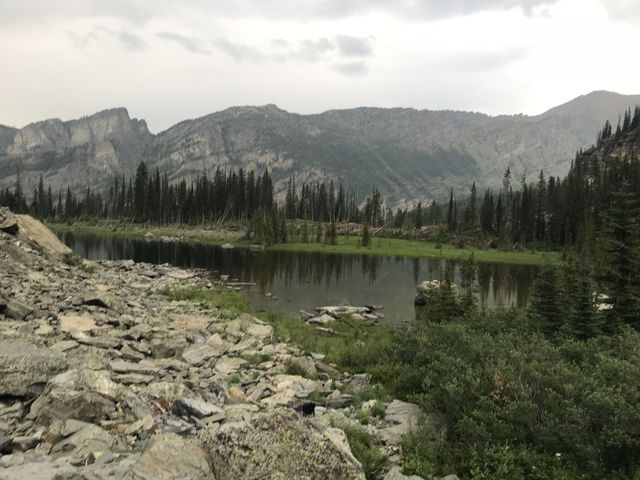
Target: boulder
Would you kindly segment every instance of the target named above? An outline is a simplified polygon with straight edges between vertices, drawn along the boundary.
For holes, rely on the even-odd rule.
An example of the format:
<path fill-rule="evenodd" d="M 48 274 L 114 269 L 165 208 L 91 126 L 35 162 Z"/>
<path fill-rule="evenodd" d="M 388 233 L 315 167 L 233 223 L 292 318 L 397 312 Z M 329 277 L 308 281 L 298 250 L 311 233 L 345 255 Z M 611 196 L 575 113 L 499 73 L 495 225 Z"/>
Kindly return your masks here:
<path fill-rule="evenodd" d="M 45 390 L 32 404 L 29 416 L 41 425 L 48 425 L 55 421 L 64 421 L 70 419 L 74 419 L 90 423 L 96 423 L 109 417 L 115 410 L 115 401 L 124 392 L 124 387 L 114 383 L 105 371 L 81 370 L 70 370 L 51 379 Z"/>
<path fill-rule="evenodd" d="M 32 313 L 33 309 L 24 303 L 15 299 L 14 299 L 7 302 L 3 311 L 4 315 L 15 320 L 25 320 L 27 316 Z M 0 312 L 2 309 L 0 306 Z"/>
<path fill-rule="evenodd" d="M 28 215 L 16 215 L 17 220 L 21 236 L 25 237 L 30 241 L 35 244 L 46 254 L 56 256 L 68 255 L 72 254 L 72 250 L 67 246 L 52 232 L 43 224 L 39 221 Z"/>
<path fill-rule="evenodd" d="M 213 477 L 204 450 L 194 441 L 172 434 L 165 433 L 156 435 L 149 440 L 143 453 L 133 466 L 125 479 L 130 480 L 175 480 L 179 479 L 200 480 L 212 480 L 219 477 Z"/>
<path fill-rule="evenodd" d="M 224 415 L 223 408 L 200 399 L 188 398 L 180 398 L 173 402 L 172 410 L 176 415 L 185 417 L 192 416 L 198 418 L 203 418 L 215 415 Z"/>
<path fill-rule="evenodd" d="M 61 331 L 73 333 L 80 332 L 87 332 L 97 328 L 95 321 L 90 316 L 84 315 L 61 315 L 58 320 L 59 322 L 59 327 Z"/>
<path fill-rule="evenodd" d="M 54 445 L 51 451 L 52 455 L 57 456 L 71 456 L 70 463 L 77 465 L 85 464 L 91 455 L 94 459 L 117 446 L 117 440 L 110 434 L 96 425 L 87 425 L 79 430 L 68 438 Z"/>
<path fill-rule="evenodd" d="M 394 400 L 386 407 L 384 421 L 391 426 L 379 430 L 383 439 L 387 444 L 396 445 L 400 444 L 403 436 L 413 432 L 417 432 L 421 425 L 425 422 L 427 418 L 418 405 L 412 404 L 398 400 Z"/>
<path fill-rule="evenodd" d="M 274 328 L 251 315 L 244 313 L 228 323 L 225 331 L 228 336 L 238 339 L 242 338 L 246 335 L 257 339 L 263 344 L 273 343 L 275 339 Z"/>
<path fill-rule="evenodd" d="M 182 354 L 182 357 L 185 361 L 194 366 L 198 366 L 203 364 L 203 363 L 211 358 L 218 356 L 219 350 L 216 348 L 206 343 L 200 343 L 186 349 Z"/>
<path fill-rule="evenodd" d="M 327 435 L 325 429 L 301 418 L 296 413 L 289 410 L 277 410 L 270 412 L 256 415 L 249 420 L 227 423 L 218 428 L 208 428 L 201 435 L 209 461 L 216 480 L 227 480 L 268 478 L 274 480 L 302 479 L 309 480 L 364 480 L 365 476 L 361 465 L 342 442 L 336 442 L 335 432 L 331 435 Z"/>
<path fill-rule="evenodd" d="M 67 364 L 64 358 L 61 354 L 49 349 L 39 348 L 33 345 L 18 341 L 0 341 L 0 395 L 15 396 L 35 396 L 41 393 L 49 379 L 65 369 Z"/>
<path fill-rule="evenodd" d="M 407 476 L 402 473 L 402 468 L 395 466 L 384 476 L 383 480 L 424 480 L 423 478 L 415 475 Z"/>

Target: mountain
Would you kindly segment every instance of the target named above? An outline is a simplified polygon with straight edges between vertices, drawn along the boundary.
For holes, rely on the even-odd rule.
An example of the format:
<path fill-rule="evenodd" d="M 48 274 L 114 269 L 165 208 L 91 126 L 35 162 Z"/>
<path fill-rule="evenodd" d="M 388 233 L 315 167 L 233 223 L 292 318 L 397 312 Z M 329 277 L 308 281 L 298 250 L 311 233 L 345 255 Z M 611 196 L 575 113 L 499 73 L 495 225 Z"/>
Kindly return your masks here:
<path fill-rule="evenodd" d="M 131 174 L 140 160 L 169 173 L 170 180 L 191 179 L 205 171 L 211 176 L 216 167 L 231 169 L 269 168 L 281 193 L 289 176 L 295 175 L 297 183 L 336 178 L 364 194 L 375 184 L 393 206 L 446 196 L 451 186 L 462 193 L 475 180 L 480 188 L 498 185 L 507 166 L 511 166 L 515 178 L 535 178 L 542 167 L 546 174 L 565 175 L 578 149 L 591 146 L 597 132 L 607 119 L 615 125 L 622 111 L 640 103 L 640 96 L 628 96 L 599 91 L 575 99 L 537 116 L 511 115 L 492 116 L 467 112 L 418 110 L 403 108 L 362 108 L 330 111 L 314 115 L 301 115 L 287 112 L 273 105 L 254 107 L 235 107 L 196 119 L 184 121 L 154 136 L 148 130 L 144 121 L 131 119 L 125 109 L 110 110 L 70 122 L 50 120 L 29 125 L 18 131 L 0 129 L 0 189 L 15 182 L 16 166 L 20 163 L 26 191 L 30 192 L 41 173 L 54 189 L 69 184 L 78 191 L 90 183 L 99 188 L 110 184 L 116 174 Z"/>
<path fill-rule="evenodd" d="M 0 147 L 4 147 L 4 152 L 0 151 L 0 188 L 11 186 L 15 183 L 16 171 L 20 170 L 22 183 L 27 194 L 34 190 L 41 174 L 47 184 L 54 189 L 70 187 L 76 191 L 84 190 L 88 186 L 101 190 L 111 183 L 115 175 L 132 172 L 140 161 L 144 159 L 144 151 L 154 138 L 147 128 L 146 122 L 130 118 L 126 109 L 118 108 L 100 112 L 91 116 L 72 121 L 64 122 L 58 119 L 51 119 L 30 124 L 19 130 L 0 128 Z M 5 138 L 12 133 L 12 138 L 8 143 Z"/>

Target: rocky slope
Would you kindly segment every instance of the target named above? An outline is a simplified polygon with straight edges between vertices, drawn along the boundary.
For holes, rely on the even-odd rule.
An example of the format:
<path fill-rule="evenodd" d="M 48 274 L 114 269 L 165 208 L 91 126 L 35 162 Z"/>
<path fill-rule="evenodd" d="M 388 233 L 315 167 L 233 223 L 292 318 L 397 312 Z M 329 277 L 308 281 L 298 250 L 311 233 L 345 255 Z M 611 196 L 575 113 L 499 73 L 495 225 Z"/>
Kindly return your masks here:
<path fill-rule="evenodd" d="M 234 318 L 225 310 L 182 301 L 170 301 L 160 291 L 177 286 L 196 285 L 220 289 L 207 273 L 125 261 L 89 263 L 59 261 L 67 251 L 43 226 L 29 217 L 17 217 L 18 232 L 7 227 L 15 218 L 5 211 L 0 222 L 0 375 L 0 479 L 82 480 L 111 479 L 196 480 L 261 479 L 364 479 L 363 467 L 353 456 L 343 431 L 336 426 L 356 424 L 353 397 L 340 391 L 356 391 L 369 383 L 366 375 L 344 375 L 322 361 L 322 355 L 304 353 L 275 339 L 273 328 L 246 313 Z M 397 463 L 401 436 L 418 426 L 424 416 L 415 405 L 394 401 L 388 404 L 384 418 L 367 427 Z M 315 417 L 301 417 L 299 407 L 313 392 L 327 395 L 326 403 L 317 405 Z M 285 374 L 288 363 L 295 362 L 306 375 Z M 398 480 L 406 478 L 394 467 L 385 478 Z"/>
<path fill-rule="evenodd" d="M 316 115 L 296 115 L 270 105 L 259 107 L 235 107 L 197 119 L 184 121 L 152 138 L 143 121 L 131 120 L 124 109 L 107 111 L 73 122 L 50 120 L 30 125 L 16 133 L 11 143 L 3 148 L 11 131 L 0 132 L 0 188 L 13 184 L 17 164 L 21 163 L 27 192 L 31 192 L 41 172 L 55 189 L 68 183 L 77 190 L 85 188 L 89 181 L 98 186 L 107 185 L 117 173 L 131 174 L 136 163 L 142 159 L 168 173 L 171 180 L 191 179 L 205 171 L 210 173 L 217 167 L 271 169 L 281 193 L 288 177 L 295 174 L 299 182 L 337 178 L 364 193 L 376 184 L 393 206 L 417 200 L 444 197 L 451 186 L 466 191 L 473 180 L 481 187 L 499 184 L 504 171 L 509 164 L 516 179 L 526 174 L 533 179 L 543 167 L 548 174 L 565 175 L 577 149 L 591 146 L 596 133 L 607 119 L 615 125 L 621 112 L 640 103 L 640 96 L 625 96 L 607 92 L 593 92 L 537 116 L 489 116 L 478 113 L 405 109 L 362 108 L 330 111 Z"/>

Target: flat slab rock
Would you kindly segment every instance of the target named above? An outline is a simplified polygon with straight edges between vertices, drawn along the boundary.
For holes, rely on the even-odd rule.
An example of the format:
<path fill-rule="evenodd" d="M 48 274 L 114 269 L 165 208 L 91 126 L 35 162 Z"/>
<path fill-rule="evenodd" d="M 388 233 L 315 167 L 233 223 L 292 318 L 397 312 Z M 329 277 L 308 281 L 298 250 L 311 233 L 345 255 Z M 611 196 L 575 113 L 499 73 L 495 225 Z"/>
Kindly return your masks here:
<path fill-rule="evenodd" d="M 211 480 L 218 477 L 212 476 L 205 452 L 197 442 L 179 436 L 175 434 L 158 434 L 150 439 L 143 453 L 131 469 L 130 476 L 124 478 L 139 480 L 175 480 L 179 479 L 200 480 Z"/>
<path fill-rule="evenodd" d="M 17 341 L 1 341 L 0 346 L 0 395 L 17 396 L 33 396 L 41 393 L 49 379 L 66 369 L 67 364 L 62 354 L 51 349 L 39 348 L 31 344 Z"/>

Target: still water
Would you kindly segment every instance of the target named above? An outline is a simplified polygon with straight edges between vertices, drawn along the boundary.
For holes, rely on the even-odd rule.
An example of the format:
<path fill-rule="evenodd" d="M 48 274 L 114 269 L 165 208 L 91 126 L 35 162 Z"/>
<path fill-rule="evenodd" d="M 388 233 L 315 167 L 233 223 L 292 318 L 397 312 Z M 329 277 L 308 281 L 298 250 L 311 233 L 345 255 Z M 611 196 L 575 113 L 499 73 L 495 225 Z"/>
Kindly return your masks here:
<path fill-rule="evenodd" d="M 246 288 L 246 295 L 252 307 L 294 313 L 302 309 L 312 310 L 314 306 L 348 304 L 359 306 L 374 304 L 383 305 L 387 322 L 393 323 L 414 319 L 416 314 L 413 302 L 419 281 L 437 278 L 441 260 L 432 258 L 414 258 L 395 256 L 354 255 L 273 251 L 255 252 L 240 248 L 227 250 L 218 246 L 125 239 L 84 234 L 60 233 L 60 237 L 77 255 L 90 260 L 117 259 L 131 259 L 138 262 L 167 263 L 177 266 L 208 269 L 221 275 L 227 275 L 242 282 L 252 282 L 257 285 Z M 518 265 L 480 263 L 478 278 L 482 303 L 488 307 L 516 305 L 526 305 L 538 267 Z M 460 281 L 459 270 L 454 262 L 456 282 Z"/>

